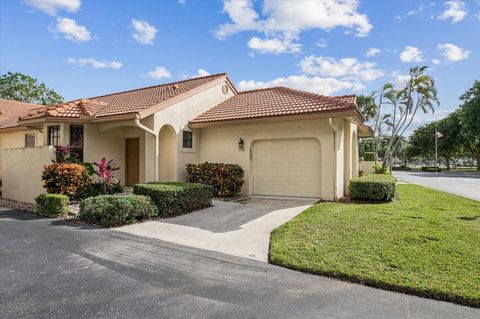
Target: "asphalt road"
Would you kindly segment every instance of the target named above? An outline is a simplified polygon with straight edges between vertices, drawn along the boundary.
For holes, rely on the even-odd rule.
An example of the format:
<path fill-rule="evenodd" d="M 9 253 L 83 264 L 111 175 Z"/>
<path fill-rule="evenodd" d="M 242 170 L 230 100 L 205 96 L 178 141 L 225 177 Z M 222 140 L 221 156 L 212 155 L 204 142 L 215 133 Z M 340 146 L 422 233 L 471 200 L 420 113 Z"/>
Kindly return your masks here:
<path fill-rule="evenodd" d="M 401 181 L 409 183 L 412 183 L 439 190 L 480 201 L 480 174 L 474 174 L 447 173 L 439 172 L 440 173 L 423 172 L 394 171 L 393 174 Z"/>
<path fill-rule="evenodd" d="M 410 296 L 312 275 L 308 275 L 260 262 L 187 247 L 109 230 L 101 230 L 57 220 L 37 217 L 18 212 L 2 210 L 0 216 L 0 318 L 386 318 L 480 318 L 480 310 L 443 302 Z"/>

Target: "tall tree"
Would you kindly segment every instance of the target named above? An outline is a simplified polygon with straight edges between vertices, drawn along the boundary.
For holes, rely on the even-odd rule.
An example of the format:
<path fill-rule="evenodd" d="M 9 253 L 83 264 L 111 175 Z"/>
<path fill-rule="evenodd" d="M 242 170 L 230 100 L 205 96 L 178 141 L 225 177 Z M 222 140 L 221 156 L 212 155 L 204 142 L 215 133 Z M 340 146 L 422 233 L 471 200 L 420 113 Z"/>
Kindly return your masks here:
<path fill-rule="evenodd" d="M 460 97 L 460 100 L 464 103 L 460 106 L 459 115 L 458 114 L 461 126 L 461 133 L 464 139 L 465 146 L 473 155 L 476 159 L 477 163 L 477 170 L 480 171 L 480 81 L 475 80 L 473 86 Z"/>
<path fill-rule="evenodd" d="M 447 168 L 449 171 L 451 163 L 455 156 L 461 151 L 463 139 L 460 133 L 461 127 L 458 118 L 458 112 L 453 112 L 448 117 L 417 128 L 410 137 L 411 150 L 413 154 L 430 159 L 435 157 L 435 132 L 437 131 L 444 135 L 442 139 L 438 140 L 438 155 L 445 160 Z"/>
<path fill-rule="evenodd" d="M 56 92 L 48 87 L 43 83 L 38 83 L 37 79 L 35 79 L 27 75 L 20 73 L 6 72 L 8 73 L 0 75 L 0 98 L 19 101 L 21 102 L 48 105 L 55 104 L 63 102 L 63 98 Z"/>
<path fill-rule="evenodd" d="M 413 121 L 419 111 L 426 113 L 430 111 L 434 112 L 434 104 L 438 105 L 437 92 L 433 78 L 425 74 L 427 66 L 421 67 L 411 67 L 409 73 L 409 77 L 402 88 L 395 90 L 392 85 L 388 85 L 387 89 L 383 93 L 383 98 L 387 100 L 392 109 L 391 116 L 391 127 L 389 139 L 383 159 L 382 165 L 382 169 L 385 170 L 390 167 L 396 150 L 406 131 Z"/>
<path fill-rule="evenodd" d="M 361 112 L 367 121 L 376 117 L 377 113 L 377 106 L 376 106 L 374 93 L 371 93 L 373 94 L 368 96 L 366 95 L 358 95 L 356 98 L 356 102 Z"/>

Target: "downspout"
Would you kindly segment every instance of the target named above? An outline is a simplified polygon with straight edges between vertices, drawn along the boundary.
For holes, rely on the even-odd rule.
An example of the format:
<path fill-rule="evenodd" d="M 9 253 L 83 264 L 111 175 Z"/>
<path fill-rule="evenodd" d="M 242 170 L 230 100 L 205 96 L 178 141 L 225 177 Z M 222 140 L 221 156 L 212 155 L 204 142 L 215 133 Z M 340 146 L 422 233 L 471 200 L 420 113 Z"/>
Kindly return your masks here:
<path fill-rule="evenodd" d="M 139 128 L 153 135 L 154 139 L 155 148 L 154 157 L 154 181 L 157 182 L 158 180 L 158 159 L 159 151 L 158 138 L 158 134 L 155 133 L 155 131 L 142 124 L 140 121 L 138 114 L 137 114 L 135 118 L 135 125 Z"/>
<path fill-rule="evenodd" d="M 337 196 L 338 192 L 337 181 L 337 173 L 338 175 L 337 168 L 337 154 L 336 139 L 337 131 L 333 122 L 333 118 L 329 118 L 329 124 L 332 130 L 333 134 L 333 142 L 334 158 L 333 163 L 334 167 L 333 186 L 334 193 L 333 196 L 333 200 L 336 201 L 338 200 Z"/>

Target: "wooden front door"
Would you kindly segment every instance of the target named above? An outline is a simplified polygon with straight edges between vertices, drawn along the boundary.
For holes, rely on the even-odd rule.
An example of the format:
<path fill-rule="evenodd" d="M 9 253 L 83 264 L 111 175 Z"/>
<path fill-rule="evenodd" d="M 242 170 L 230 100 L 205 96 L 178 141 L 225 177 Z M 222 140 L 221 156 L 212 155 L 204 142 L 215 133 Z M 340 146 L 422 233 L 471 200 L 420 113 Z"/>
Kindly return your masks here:
<path fill-rule="evenodd" d="M 125 151 L 126 157 L 125 164 L 126 162 L 125 185 L 128 186 L 132 186 L 135 184 L 139 183 L 140 163 L 139 152 L 140 154 L 140 143 L 139 138 L 127 138 L 125 144 Z"/>

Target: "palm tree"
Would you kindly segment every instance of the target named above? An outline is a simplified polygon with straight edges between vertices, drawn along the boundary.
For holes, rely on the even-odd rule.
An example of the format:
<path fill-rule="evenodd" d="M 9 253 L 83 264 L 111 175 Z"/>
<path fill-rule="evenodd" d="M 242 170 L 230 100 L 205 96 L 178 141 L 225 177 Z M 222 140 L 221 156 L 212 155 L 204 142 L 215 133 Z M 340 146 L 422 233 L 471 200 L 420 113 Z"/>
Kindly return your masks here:
<path fill-rule="evenodd" d="M 392 125 L 390 138 L 382 164 L 382 170 L 390 167 L 393 157 L 393 153 L 401 139 L 394 138 L 395 136 L 402 137 L 412 122 L 419 110 L 427 114 L 430 111 L 434 112 L 434 104 L 438 106 L 439 102 L 437 96 L 437 92 L 433 78 L 425 74 L 427 66 L 417 67 L 410 67 L 409 76 L 404 87 L 397 90 L 388 90 L 383 92 L 384 98 L 389 100 L 392 107 Z"/>

